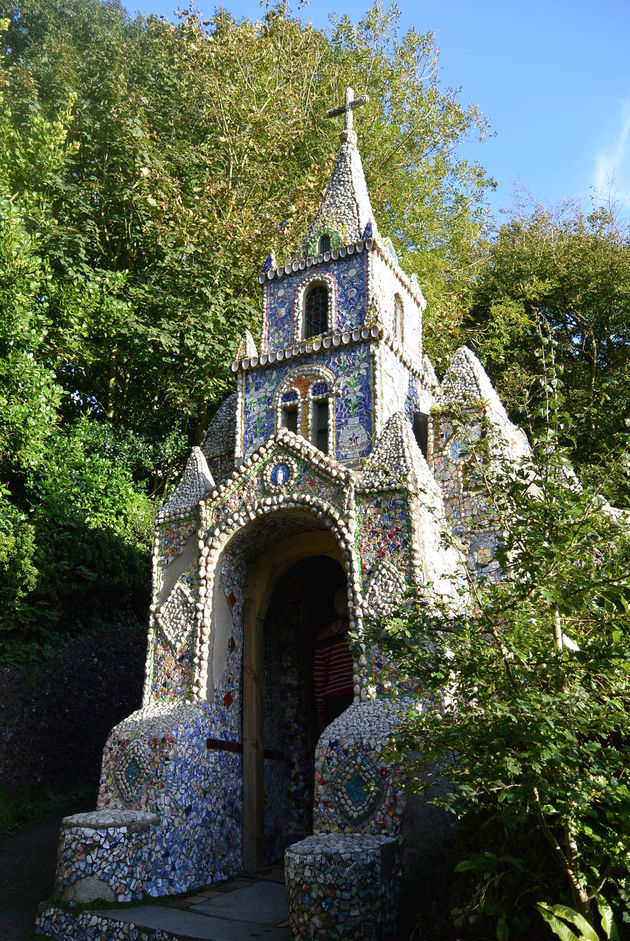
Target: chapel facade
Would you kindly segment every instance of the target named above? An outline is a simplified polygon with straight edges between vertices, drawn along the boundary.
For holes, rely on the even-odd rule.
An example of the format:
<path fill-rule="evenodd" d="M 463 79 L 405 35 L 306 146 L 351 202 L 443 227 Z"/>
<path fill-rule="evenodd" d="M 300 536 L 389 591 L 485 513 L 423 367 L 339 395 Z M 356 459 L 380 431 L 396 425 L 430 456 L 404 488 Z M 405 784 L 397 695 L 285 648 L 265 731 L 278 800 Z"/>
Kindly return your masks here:
<path fill-rule="evenodd" d="M 466 542 L 466 520 L 482 510 L 477 490 L 471 487 L 450 415 L 455 403 L 467 402 L 474 422 L 482 412 L 509 454 L 524 454 L 526 437 L 512 425 L 479 362 L 466 347 L 457 351 L 441 384 L 422 348 L 423 295 L 417 280 L 403 271 L 390 241 L 380 235 L 371 206 L 351 118 L 356 101 L 349 88 L 343 108 L 345 125 L 331 179 L 315 216 L 293 256 L 281 265 L 268 255 L 259 274 L 263 314 L 259 343 L 247 331 L 231 365 L 237 389 L 219 409 L 201 444 L 193 450 L 176 491 L 156 516 L 151 608 L 143 706 L 112 731 L 104 749 L 98 808 L 88 822 L 71 817 L 57 875 L 58 893 L 69 900 L 86 879 L 118 901 L 188 891 L 280 859 L 287 846 L 308 836 L 333 832 L 400 835 L 406 806 L 396 770 L 385 763 L 381 753 L 395 723 L 380 653 L 362 642 L 365 618 L 384 615 L 410 591 L 421 593 L 427 587 L 454 599 L 463 567 L 484 572 L 492 562 L 493 535 Z M 312 677 L 314 644 L 339 589 L 346 592 L 353 644 L 353 704 L 323 730 L 316 723 Z M 112 831 L 126 825 L 125 855 L 110 841 Z M 87 827 L 101 852 L 84 853 Z M 462 536 L 458 549 L 444 535 L 455 532 Z"/>

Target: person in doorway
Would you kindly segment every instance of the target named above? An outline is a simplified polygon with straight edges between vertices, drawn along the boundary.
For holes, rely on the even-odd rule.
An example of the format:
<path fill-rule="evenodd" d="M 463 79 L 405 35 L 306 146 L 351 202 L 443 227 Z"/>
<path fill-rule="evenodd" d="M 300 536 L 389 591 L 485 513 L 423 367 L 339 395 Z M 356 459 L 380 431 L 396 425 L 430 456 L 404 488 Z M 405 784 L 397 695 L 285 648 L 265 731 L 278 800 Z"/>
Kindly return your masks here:
<path fill-rule="evenodd" d="M 345 710 L 353 702 L 353 660 L 348 637 L 349 622 L 346 589 L 342 587 L 334 593 L 334 608 L 336 617 L 322 628 L 317 637 L 314 658 L 314 684 L 315 702 L 321 731 Z"/>

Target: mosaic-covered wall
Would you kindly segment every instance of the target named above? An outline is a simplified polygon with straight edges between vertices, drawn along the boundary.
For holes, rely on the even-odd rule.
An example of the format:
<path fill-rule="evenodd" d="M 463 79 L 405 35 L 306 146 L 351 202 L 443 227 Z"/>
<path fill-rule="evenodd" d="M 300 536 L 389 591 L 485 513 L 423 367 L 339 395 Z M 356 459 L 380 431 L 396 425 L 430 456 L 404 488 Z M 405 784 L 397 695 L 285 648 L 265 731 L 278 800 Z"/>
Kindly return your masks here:
<path fill-rule="evenodd" d="M 241 824 L 242 790 L 234 784 L 241 780 L 242 762 L 240 742 L 221 726 L 220 718 L 210 706 L 170 705 L 147 707 L 131 716 L 112 731 L 104 753 L 98 804 L 100 810 L 119 808 L 155 813 L 159 821 L 148 858 L 147 893 L 155 896 L 187 891 L 237 872 L 241 866 Z M 106 872 L 105 860 L 94 860 L 95 872 Z"/>
<path fill-rule="evenodd" d="M 498 575 L 498 565 L 494 558 L 498 535 L 493 526 L 487 529 L 479 524 L 489 515 L 481 478 L 475 472 L 470 460 L 466 439 L 478 437 L 480 433 L 482 414 L 480 410 L 470 410 L 470 421 L 463 427 L 459 425 L 456 431 L 451 414 L 439 412 L 432 417 L 433 456 L 432 465 L 434 475 L 442 490 L 445 509 L 451 525 L 453 534 L 460 538 L 467 547 L 467 565 L 477 576 L 494 577 Z"/>
<path fill-rule="evenodd" d="M 310 367 L 325 367 L 334 377 L 334 385 L 329 390 L 330 422 L 335 431 L 333 456 L 343 463 L 354 465 L 371 450 L 374 424 L 373 407 L 373 358 L 369 342 L 362 341 L 356 344 L 325 350 L 301 357 L 298 363 L 292 361 L 256 368 L 245 373 L 241 422 L 243 441 L 243 454 L 247 456 L 263 444 L 276 430 L 277 416 L 274 406 L 274 394 L 279 385 L 291 375 L 307 375 Z"/>
<path fill-rule="evenodd" d="M 301 299 L 310 283 L 331 282 L 331 311 L 333 315 L 330 332 L 350 331 L 363 326 L 367 309 L 367 264 L 368 254 L 361 243 L 360 251 L 342 249 L 344 255 L 333 261 L 324 262 L 281 278 L 264 282 L 264 321 L 262 341 L 262 352 L 283 349 L 291 346 L 303 337 L 300 327 L 303 314 Z"/>
<path fill-rule="evenodd" d="M 372 253 L 370 260 L 372 267 L 370 282 L 372 287 L 372 297 L 379 311 L 384 329 L 405 354 L 419 362 L 422 355 L 422 315 L 425 303 L 417 282 L 412 283 L 401 270 L 393 248 L 389 246 L 384 250 L 380 249 Z M 397 323 L 395 298 L 398 294 L 402 317 Z"/>
<path fill-rule="evenodd" d="M 160 524 L 156 528 L 156 546 L 157 554 L 154 584 L 154 597 L 157 609 L 153 618 L 149 644 L 148 661 L 151 665 L 150 688 L 153 699 L 182 700 L 190 697 L 192 662 L 195 641 L 194 632 L 194 618 L 199 589 L 198 563 L 196 545 L 197 515 Z"/>

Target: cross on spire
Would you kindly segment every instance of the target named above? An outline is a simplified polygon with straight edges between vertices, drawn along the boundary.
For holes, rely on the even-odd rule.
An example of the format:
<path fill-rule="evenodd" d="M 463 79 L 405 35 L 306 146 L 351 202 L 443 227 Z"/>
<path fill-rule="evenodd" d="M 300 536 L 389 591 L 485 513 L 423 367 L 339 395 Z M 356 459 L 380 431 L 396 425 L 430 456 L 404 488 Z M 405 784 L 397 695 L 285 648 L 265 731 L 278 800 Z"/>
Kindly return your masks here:
<path fill-rule="evenodd" d="M 355 100 L 353 89 L 348 86 L 345 92 L 345 100 L 343 105 L 328 110 L 327 117 L 335 117 L 344 114 L 344 132 L 353 132 L 353 110 L 367 103 L 370 98 L 366 95 L 362 95 Z"/>

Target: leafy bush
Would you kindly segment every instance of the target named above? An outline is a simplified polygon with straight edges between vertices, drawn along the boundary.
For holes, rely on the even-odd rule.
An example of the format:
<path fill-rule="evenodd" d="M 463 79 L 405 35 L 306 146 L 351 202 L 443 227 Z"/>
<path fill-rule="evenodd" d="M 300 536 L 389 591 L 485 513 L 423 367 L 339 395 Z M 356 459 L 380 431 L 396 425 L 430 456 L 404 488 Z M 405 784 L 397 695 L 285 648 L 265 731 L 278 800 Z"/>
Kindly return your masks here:
<path fill-rule="evenodd" d="M 494 463 L 492 428 L 480 436 L 469 433 L 470 416 L 462 415 L 458 433 L 467 439 L 466 474 L 485 503 L 485 512 L 459 535 L 464 552 L 472 539 L 495 534 L 501 579 L 491 565 L 478 580 L 468 568 L 459 590 L 463 604 L 457 609 L 432 594 L 429 585 L 421 599 L 392 619 L 376 634 L 408 672 L 419 677 L 424 693 L 422 710 L 412 707 L 396 746 L 413 787 L 423 789 L 440 766 L 452 789 L 437 801 L 455 815 L 467 852 L 455 869 L 469 881 L 468 896 L 457 912 L 461 924 L 474 915 L 467 937 L 484 937 L 489 922 L 501 937 L 537 937 L 535 902 L 565 901 L 587 918 L 603 890 L 618 915 L 630 901 L 630 783 L 626 777 L 630 747 L 627 718 L 630 707 L 630 540 L 627 515 L 608 506 L 602 494 L 612 473 L 628 474 L 627 451 L 610 461 L 597 486 L 591 481 L 579 483 L 554 430 L 557 423 L 567 427 L 571 418 L 554 407 L 545 435 L 533 443 L 530 461 Z"/>

